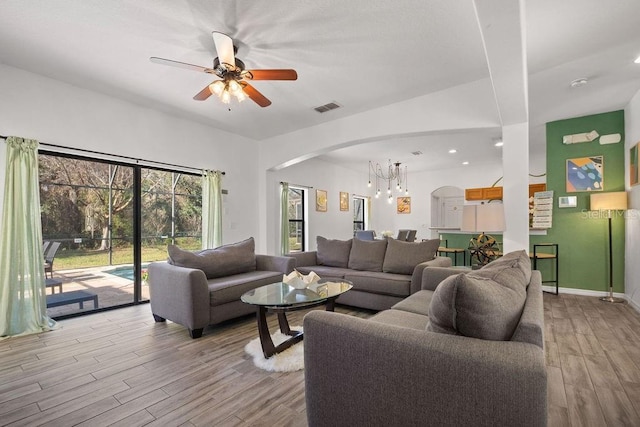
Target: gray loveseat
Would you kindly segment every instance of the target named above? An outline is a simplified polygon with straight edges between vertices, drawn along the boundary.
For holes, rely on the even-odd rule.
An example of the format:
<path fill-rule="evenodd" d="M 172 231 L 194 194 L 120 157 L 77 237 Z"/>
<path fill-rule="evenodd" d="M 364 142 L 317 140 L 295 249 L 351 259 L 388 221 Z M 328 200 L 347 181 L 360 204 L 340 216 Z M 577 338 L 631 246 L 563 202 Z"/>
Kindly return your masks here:
<path fill-rule="evenodd" d="M 547 384 L 544 350 L 543 302 L 540 272 L 530 270 L 529 259 L 524 250 L 506 255 L 483 269 L 465 274 L 456 269 L 427 268 L 423 276 L 423 289 L 387 310 L 365 319 L 330 312 L 312 311 L 304 317 L 306 408 L 310 426 L 401 426 L 545 426 L 547 422 Z"/>
<path fill-rule="evenodd" d="M 407 242 L 390 239 L 371 241 L 352 239 L 344 241 L 327 239 L 318 235 L 317 240 L 317 251 L 287 254 L 296 259 L 295 269 L 305 274 L 313 271 L 323 278 L 350 280 L 353 284 L 353 289 L 339 297 L 336 302 L 357 307 L 375 310 L 387 309 L 412 294 L 420 290 L 424 268 L 431 266 L 451 267 L 451 260 L 447 257 L 435 256 L 440 243 L 438 239 L 421 242 Z"/>
<path fill-rule="evenodd" d="M 282 280 L 282 275 L 290 273 L 294 267 L 294 259 L 287 257 L 255 254 L 255 245 L 253 237 L 241 242 L 196 252 L 185 251 L 173 245 L 168 245 L 169 260 L 150 264 L 148 268 L 151 310 L 157 323 L 167 319 L 187 327 L 192 338 L 199 338 L 206 326 L 251 313 L 255 311 L 255 307 L 241 302 L 240 297 L 246 292 L 261 286 Z"/>

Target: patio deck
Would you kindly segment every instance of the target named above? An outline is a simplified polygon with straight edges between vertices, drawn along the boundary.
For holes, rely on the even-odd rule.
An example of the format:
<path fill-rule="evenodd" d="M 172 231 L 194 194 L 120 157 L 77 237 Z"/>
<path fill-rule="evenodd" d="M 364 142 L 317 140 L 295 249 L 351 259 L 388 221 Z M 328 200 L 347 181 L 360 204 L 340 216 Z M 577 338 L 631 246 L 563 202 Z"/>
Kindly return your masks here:
<path fill-rule="evenodd" d="M 54 278 L 62 281 L 62 288 L 63 292 L 67 292 L 79 290 L 87 291 L 98 295 L 99 308 L 113 306 L 133 302 L 133 281 L 108 273 L 107 270 L 113 270 L 116 266 L 107 266 L 105 267 L 88 268 L 69 270 L 56 270 L 54 273 Z M 84 304 L 84 308 L 80 309 L 78 303 L 48 308 L 46 313 L 51 317 L 55 317 L 80 312 L 90 311 L 94 309 L 92 303 Z M 149 299 L 148 286 L 142 285 L 142 299 Z M 52 293 L 52 289 L 48 287 L 46 291 L 48 295 Z M 55 290 L 58 294 L 57 286 Z"/>

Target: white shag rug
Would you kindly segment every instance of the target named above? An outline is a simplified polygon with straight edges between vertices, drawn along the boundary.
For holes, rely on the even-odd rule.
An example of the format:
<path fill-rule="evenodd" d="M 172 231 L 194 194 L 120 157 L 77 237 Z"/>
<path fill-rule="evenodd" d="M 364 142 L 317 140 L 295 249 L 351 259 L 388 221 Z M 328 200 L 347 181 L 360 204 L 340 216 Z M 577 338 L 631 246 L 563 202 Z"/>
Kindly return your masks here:
<path fill-rule="evenodd" d="M 252 356 L 255 366 L 262 369 L 273 372 L 292 372 L 304 369 L 304 349 L 303 345 L 304 341 L 301 341 L 284 351 L 276 354 L 267 359 L 264 357 L 259 337 L 246 344 L 245 348 L 245 352 Z M 279 330 L 271 335 L 274 345 L 276 346 L 290 338 L 290 336 L 282 334 Z M 302 326 L 291 326 L 290 330 L 302 331 Z"/>

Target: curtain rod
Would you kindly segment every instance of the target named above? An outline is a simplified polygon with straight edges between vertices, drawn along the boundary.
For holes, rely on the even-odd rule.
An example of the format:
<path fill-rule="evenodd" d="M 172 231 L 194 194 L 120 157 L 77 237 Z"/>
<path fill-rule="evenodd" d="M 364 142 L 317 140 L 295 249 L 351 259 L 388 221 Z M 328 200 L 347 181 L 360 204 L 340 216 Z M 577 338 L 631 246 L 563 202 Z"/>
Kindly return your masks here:
<path fill-rule="evenodd" d="M 315 187 L 302 185 L 296 184 L 288 183 L 289 186 L 303 188 L 312 189 Z M 286 182 L 280 181 L 280 184 L 284 184 Z"/>
<path fill-rule="evenodd" d="M 157 161 L 146 160 L 127 156 L 112 154 L 96 151 L 53 144 L 43 142 L 39 142 L 39 145 L 67 150 L 70 150 L 85 153 L 94 154 L 112 157 L 134 161 L 137 163 L 142 162 L 150 166 L 155 165 L 160 165 L 177 168 L 194 170 L 200 172 L 203 170 L 197 168 L 185 166 L 169 163 Z M 0 134 L 0 138 L 5 140 L 9 137 Z M 222 176 L 223 175 L 227 174 L 223 171 L 221 171 Z"/>

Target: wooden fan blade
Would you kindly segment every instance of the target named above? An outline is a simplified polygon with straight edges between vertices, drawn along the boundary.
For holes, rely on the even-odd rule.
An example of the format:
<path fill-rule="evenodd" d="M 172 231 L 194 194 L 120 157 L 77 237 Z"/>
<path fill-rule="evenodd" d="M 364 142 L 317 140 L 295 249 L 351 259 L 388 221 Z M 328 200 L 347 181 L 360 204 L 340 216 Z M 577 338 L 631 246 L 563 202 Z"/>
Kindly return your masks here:
<path fill-rule="evenodd" d="M 243 89 L 247 96 L 259 105 L 259 106 L 264 107 L 271 105 L 271 101 L 268 99 L 261 93 L 248 83 L 243 82 Z"/>
<path fill-rule="evenodd" d="M 297 72 L 292 69 L 263 69 L 261 70 L 248 70 L 246 74 L 245 73 L 245 78 L 253 80 L 297 80 Z"/>
<path fill-rule="evenodd" d="M 215 70 L 209 68 L 191 64 L 181 62 L 162 58 L 156 57 L 150 57 L 150 61 L 154 63 L 171 66 L 187 69 L 208 73 L 215 74 Z"/>
<path fill-rule="evenodd" d="M 193 97 L 194 100 L 203 101 L 207 99 L 212 95 L 212 93 L 209 87 L 209 85 L 208 85 L 204 88 L 197 94 Z"/>
<path fill-rule="evenodd" d="M 218 57 L 220 62 L 232 65 L 235 67 L 235 58 L 234 53 L 233 40 L 226 34 L 214 31 L 212 34 Z"/>

